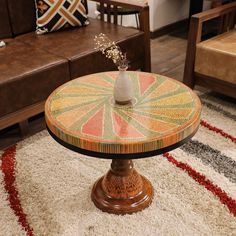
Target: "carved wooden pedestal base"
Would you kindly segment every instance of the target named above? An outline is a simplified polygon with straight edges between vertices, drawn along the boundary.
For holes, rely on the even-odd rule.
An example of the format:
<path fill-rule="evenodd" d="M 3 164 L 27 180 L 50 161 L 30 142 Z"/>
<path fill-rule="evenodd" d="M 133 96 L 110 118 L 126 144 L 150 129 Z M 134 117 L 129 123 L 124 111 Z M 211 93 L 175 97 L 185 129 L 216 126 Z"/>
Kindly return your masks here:
<path fill-rule="evenodd" d="M 152 200 L 153 196 L 153 188 L 149 180 L 142 176 L 133 168 L 133 164 L 132 160 L 126 160 L 114 159 L 112 161 L 111 168 L 106 175 L 99 179 L 94 185 L 92 190 L 91 197 L 94 203 L 97 207 L 103 211 L 116 214 L 128 214 L 140 211 L 149 206 Z"/>

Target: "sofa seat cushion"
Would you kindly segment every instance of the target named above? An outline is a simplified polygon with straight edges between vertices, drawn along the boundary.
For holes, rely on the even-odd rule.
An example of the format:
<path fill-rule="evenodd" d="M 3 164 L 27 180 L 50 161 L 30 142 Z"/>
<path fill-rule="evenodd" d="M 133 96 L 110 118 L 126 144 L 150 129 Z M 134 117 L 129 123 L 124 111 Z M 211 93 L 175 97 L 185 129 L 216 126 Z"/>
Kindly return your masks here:
<path fill-rule="evenodd" d="M 236 30 L 232 30 L 232 31 L 225 33 L 202 42 L 197 45 L 196 51 L 195 72 L 215 78 L 221 80 L 234 84 L 236 84 Z"/>
<path fill-rule="evenodd" d="M 9 40 L 5 48 L 0 48 L 0 90 L 0 115 L 1 117 L 7 114 L 36 103 L 45 100 L 55 88 L 69 80 L 69 66 L 67 60 L 51 54 L 33 46 L 22 43 L 15 40 Z"/>
<path fill-rule="evenodd" d="M 136 29 L 123 27 L 93 19 L 89 19 L 90 23 L 87 27 L 75 28 L 43 35 L 35 35 L 34 33 L 30 33 L 17 37 L 21 41 L 42 49 L 67 59 L 70 61 L 70 67 L 71 77 L 74 78 L 83 75 L 96 72 L 114 69 L 116 68 L 111 61 L 95 49 L 94 36 L 104 32 L 112 41 L 118 42 L 123 52 L 127 52 L 127 58 L 132 64 L 136 60 L 143 60 L 144 56 L 144 49 L 143 47 L 144 33 Z"/>

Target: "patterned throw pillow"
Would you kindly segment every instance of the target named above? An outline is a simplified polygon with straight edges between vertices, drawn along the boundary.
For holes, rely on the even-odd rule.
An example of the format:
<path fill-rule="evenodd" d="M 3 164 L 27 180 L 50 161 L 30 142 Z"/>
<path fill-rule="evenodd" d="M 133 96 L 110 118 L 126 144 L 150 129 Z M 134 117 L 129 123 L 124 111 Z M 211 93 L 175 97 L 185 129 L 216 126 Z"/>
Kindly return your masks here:
<path fill-rule="evenodd" d="M 37 11 L 36 13 L 37 19 L 36 23 L 37 27 L 36 32 L 38 34 L 43 34 L 49 32 L 55 31 L 63 28 L 76 26 L 80 26 L 87 25 L 88 23 L 86 11 L 86 0 L 36 0 L 36 7 Z"/>

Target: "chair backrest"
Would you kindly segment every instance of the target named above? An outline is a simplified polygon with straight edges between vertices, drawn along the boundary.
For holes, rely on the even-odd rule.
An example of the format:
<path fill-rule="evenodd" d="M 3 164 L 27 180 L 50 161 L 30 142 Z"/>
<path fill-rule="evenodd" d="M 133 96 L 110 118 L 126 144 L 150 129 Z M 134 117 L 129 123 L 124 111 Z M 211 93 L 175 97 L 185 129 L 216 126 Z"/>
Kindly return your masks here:
<path fill-rule="evenodd" d="M 222 5 L 223 4 L 224 4 L 235 1 L 236 0 L 209 0 L 212 2 L 211 7 L 214 8 Z"/>
<path fill-rule="evenodd" d="M 107 22 L 111 23 L 112 21 L 112 17 L 113 19 L 113 23 L 116 24 L 118 23 L 118 7 L 111 4 L 105 3 L 107 4 L 103 3 L 100 3 L 99 5 L 99 9 L 101 20 L 104 20 L 106 14 L 107 17 L 107 19 L 106 17 Z"/>
<path fill-rule="evenodd" d="M 12 32 L 10 22 L 8 11 L 7 3 L 6 0 L 0 0 L 0 31 L 0 39 L 4 38 L 8 38 L 12 37 Z"/>

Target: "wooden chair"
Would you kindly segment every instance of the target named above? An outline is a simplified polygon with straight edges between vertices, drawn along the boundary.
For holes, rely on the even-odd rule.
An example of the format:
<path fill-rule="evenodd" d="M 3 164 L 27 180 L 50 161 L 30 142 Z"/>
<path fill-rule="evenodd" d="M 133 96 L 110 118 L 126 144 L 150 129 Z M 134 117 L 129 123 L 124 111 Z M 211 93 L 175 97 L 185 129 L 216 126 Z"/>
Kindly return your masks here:
<path fill-rule="evenodd" d="M 118 7 L 116 12 L 117 16 L 120 16 L 120 25 L 123 25 L 123 16 L 132 15 L 136 16 L 135 17 L 136 23 L 137 28 L 139 28 L 139 22 L 138 17 L 139 11 L 138 11 L 134 9 L 121 7 Z M 110 9 L 105 6 L 104 7 L 104 14 L 108 14 L 110 13 L 113 17 L 115 14 L 115 12 L 114 12 Z M 100 14 L 101 7 L 100 9 L 100 4 L 97 4 L 96 9 Z"/>
<path fill-rule="evenodd" d="M 235 46 L 236 38 L 235 22 L 236 16 L 236 1 L 195 15 L 191 17 L 189 34 L 183 82 L 193 89 L 196 84 L 213 90 L 220 93 L 236 98 L 236 44 Z M 207 40 L 202 40 L 202 28 L 204 23 L 216 18 L 219 18 L 218 35 Z"/>
<path fill-rule="evenodd" d="M 149 12 L 148 1 L 146 0 L 139 1 L 133 0 L 89 0 L 91 1 L 99 3 L 100 7 L 99 9 L 100 11 L 100 19 L 101 21 L 105 21 L 105 19 L 108 23 L 112 23 L 116 25 L 118 24 L 118 17 L 119 9 L 123 8 L 124 9 L 131 9 L 135 12 L 138 12 L 139 30 L 143 31 L 144 33 L 144 49 L 145 53 L 144 58 L 144 67 L 140 69 L 147 71 L 151 71 L 151 64 L 150 43 L 150 35 L 149 16 Z M 143 8 L 144 4 L 147 7 Z"/>

